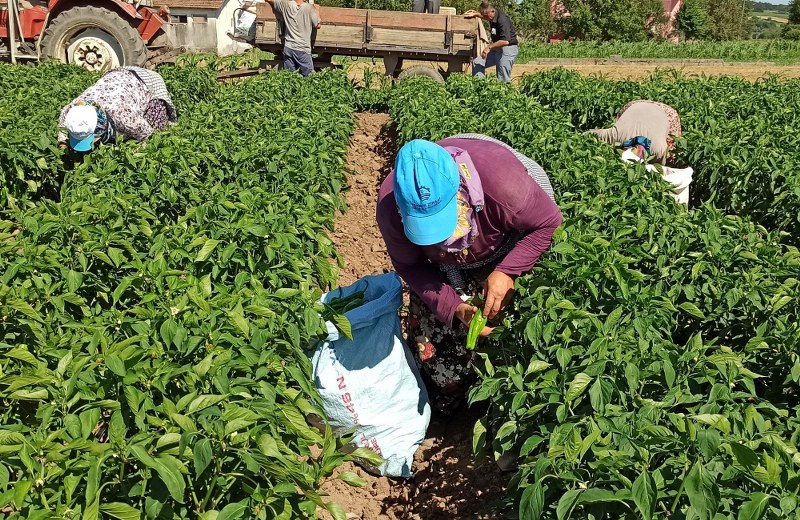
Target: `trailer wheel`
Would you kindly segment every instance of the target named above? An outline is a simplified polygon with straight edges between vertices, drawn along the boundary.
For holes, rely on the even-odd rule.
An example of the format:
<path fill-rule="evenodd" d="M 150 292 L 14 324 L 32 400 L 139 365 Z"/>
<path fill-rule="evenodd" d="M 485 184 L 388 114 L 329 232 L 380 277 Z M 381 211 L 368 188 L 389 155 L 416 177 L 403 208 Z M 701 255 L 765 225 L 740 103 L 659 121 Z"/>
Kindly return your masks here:
<path fill-rule="evenodd" d="M 62 62 L 74 64 L 96 72 L 104 72 L 119 66 L 143 66 L 147 58 L 146 46 L 136 29 L 116 13 L 106 8 L 92 7 L 71 8 L 56 16 L 48 25 L 43 36 L 42 47 L 43 54 Z"/>
<path fill-rule="evenodd" d="M 441 74 L 435 69 L 423 66 L 416 66 L 402 71 L 398 76 L 398 81 L 402 81 L 404 79 L 412 77 L 428 77 L 441 84 L 444 85 L 445 81 Z"/>

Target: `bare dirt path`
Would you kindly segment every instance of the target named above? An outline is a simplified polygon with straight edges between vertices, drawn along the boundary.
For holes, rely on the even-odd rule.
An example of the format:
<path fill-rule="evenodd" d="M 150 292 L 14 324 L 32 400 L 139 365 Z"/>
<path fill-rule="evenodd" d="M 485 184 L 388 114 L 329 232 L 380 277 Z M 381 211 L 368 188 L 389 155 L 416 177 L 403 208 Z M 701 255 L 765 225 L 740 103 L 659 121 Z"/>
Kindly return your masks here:
<path fill-rule="evenodd" d="M 787 78 L 800 78 L 800 65 L 777 65 L 753 63 L 703 63 L 679 65 L 667 65 L 659 63 L 593 63 L 588 59 L 586 63 L 571 63 L 563 64 L 534 62 L 517 65 L 513 67 L 513 77 L 519 77 L 525 74 L 561 67 L 576 71 L 583 75 L 598 75 L 611 79 L 631 79 L 635 80 L 646 79 L 658 70 L 671 69 L 678 70 L 685 76 L 719 76 L 723 75 L 736 76 L 752 81 L 774 74 Z"/>
<path fill-rule="evenodd" d="M 583 75 L 598 75 L 611 79 L 630 79 L 637 80 L 646 79 L 658 70 L 677 70 L 686 76 L 714 76 L 727 75 L 738 76 L 751 81 L 773 74 L 786 78 L 800 78 L 800 65 L 778 65 L 767 63 L 706 62 L 702 63 L 680 62 L 671 63 L 657 62 L 616 63 L 610 60 L 586 59 L 584 60 L 547 60 L 518 64 L 513 67 L 512 75 L 515 80 L 523 75 L 560 67 L 576 71 Z M 349 65 L 349 76 L 356 81 L 361 81 L 364 76 L 364 69 L 370 69 L 376 73 L 383 73 L 383 63 L 356 62 Z M 408 68 L 416 65 L 433 66 L 432 64 L 423 62 L 407 62 L 403 68 Z"/>
<path fill-rule="evenodd" d="M 326 482 L 321 490 L 343 506 L 352 520 L 411 520 L 488 519 L 499 518 L 493 511 L 504 495 L 504 485 L 508 478 L 490 461 L 475 462 L 471 449 L 472 427 L 479 416 L 478 411 L 469 411 L 458 417 L 445 420 L 434 416 L 424 442 L 416 456 L 413 479 L 407 481 L 373 476 L 356 466 L 348 463 L 337 471 L 353 471 L 368 483 L 364 487 L 354 488 L 335 478 Z M 348 177 L 347 212 L 339 216 L 333 238 L 338 250 L 344 257 L 345 265 L 340 274 L 339 284 L 346 285 L 365 275 L 381 273 L 392 269 L 375 221 L 375 210 L 378 188 L 392 166 L 395 144 L 390 118 L 387 114 L 356 113 L 356 125 L 347 156 Z"/>

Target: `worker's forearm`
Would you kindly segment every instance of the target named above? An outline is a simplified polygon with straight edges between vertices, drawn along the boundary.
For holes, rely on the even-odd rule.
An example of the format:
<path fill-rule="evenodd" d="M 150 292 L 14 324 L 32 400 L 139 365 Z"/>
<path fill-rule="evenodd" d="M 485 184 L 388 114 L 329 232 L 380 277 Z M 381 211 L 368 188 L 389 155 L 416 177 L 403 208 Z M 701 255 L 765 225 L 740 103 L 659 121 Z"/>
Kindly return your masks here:
<path fill-rule="evenodd" d="M 498 49 L 509 45 L 509 42 L 505 40 L 498 40 L 497 42 L 493 42 L 488 48 L 491 50 Z"/>

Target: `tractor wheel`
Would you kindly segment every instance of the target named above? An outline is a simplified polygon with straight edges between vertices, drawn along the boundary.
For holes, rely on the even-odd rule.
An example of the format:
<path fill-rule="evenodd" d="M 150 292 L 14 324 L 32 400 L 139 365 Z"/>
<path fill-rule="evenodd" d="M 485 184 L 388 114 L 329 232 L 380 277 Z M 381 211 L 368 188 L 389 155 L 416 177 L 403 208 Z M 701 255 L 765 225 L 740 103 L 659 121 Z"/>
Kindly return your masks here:
<path fill-rule="evenodd" d="M 105 8 L 87 6 L 69 9 L 56 16 L 48 25 L 43 36 L 42 47 L 43 54 L 62 62 L 77 65 L 96 72 L 105 72 L 118 66 L 143 66 L 147 58 L 147 49 L 137 30 L 115 12 Z"/>
<path fill-rule="evenodd" d="M 398 81 L 402 81 L 404 79 L 412 77 L 428 77 L 441 84 L 444 85 L 445 81 L 441 74 L 437 70 L 430 67 L 420 66 L 416 66 L 402 71 L 398 76 Z"/>

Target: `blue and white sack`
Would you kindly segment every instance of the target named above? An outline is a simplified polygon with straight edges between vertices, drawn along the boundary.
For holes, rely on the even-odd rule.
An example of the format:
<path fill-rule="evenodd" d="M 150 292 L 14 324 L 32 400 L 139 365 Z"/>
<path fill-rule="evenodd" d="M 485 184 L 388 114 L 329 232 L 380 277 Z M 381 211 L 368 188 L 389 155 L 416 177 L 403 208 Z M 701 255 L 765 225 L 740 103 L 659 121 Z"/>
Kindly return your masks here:
<path fill-rule="evenodd" d="M 359 291 L 364 291 L 365 304 L 344 314 L 351 324 L 353 340 L 343 338 L 332 323 L 327 322 L 329 336 L 315 348 L 312 358 L 313 374 L 329 424 L 338 435 L 347 435 L 355 432 L 354 447 L 367 447 L 383 457 L 384 461 L 378 468 L 365 468 L 387 476 L 410 477 L 414 454 L 424 439 L 430 418 L 430 408 L 426 391 L 417 368 L 402 336 L 398 310 L 402 304 L 402 289 L 399 277 L 394 272 L 382 275 L 368 276 L 347 287 L 337 289 L 322 296 L 323 302 L 348 296 Z"/>

